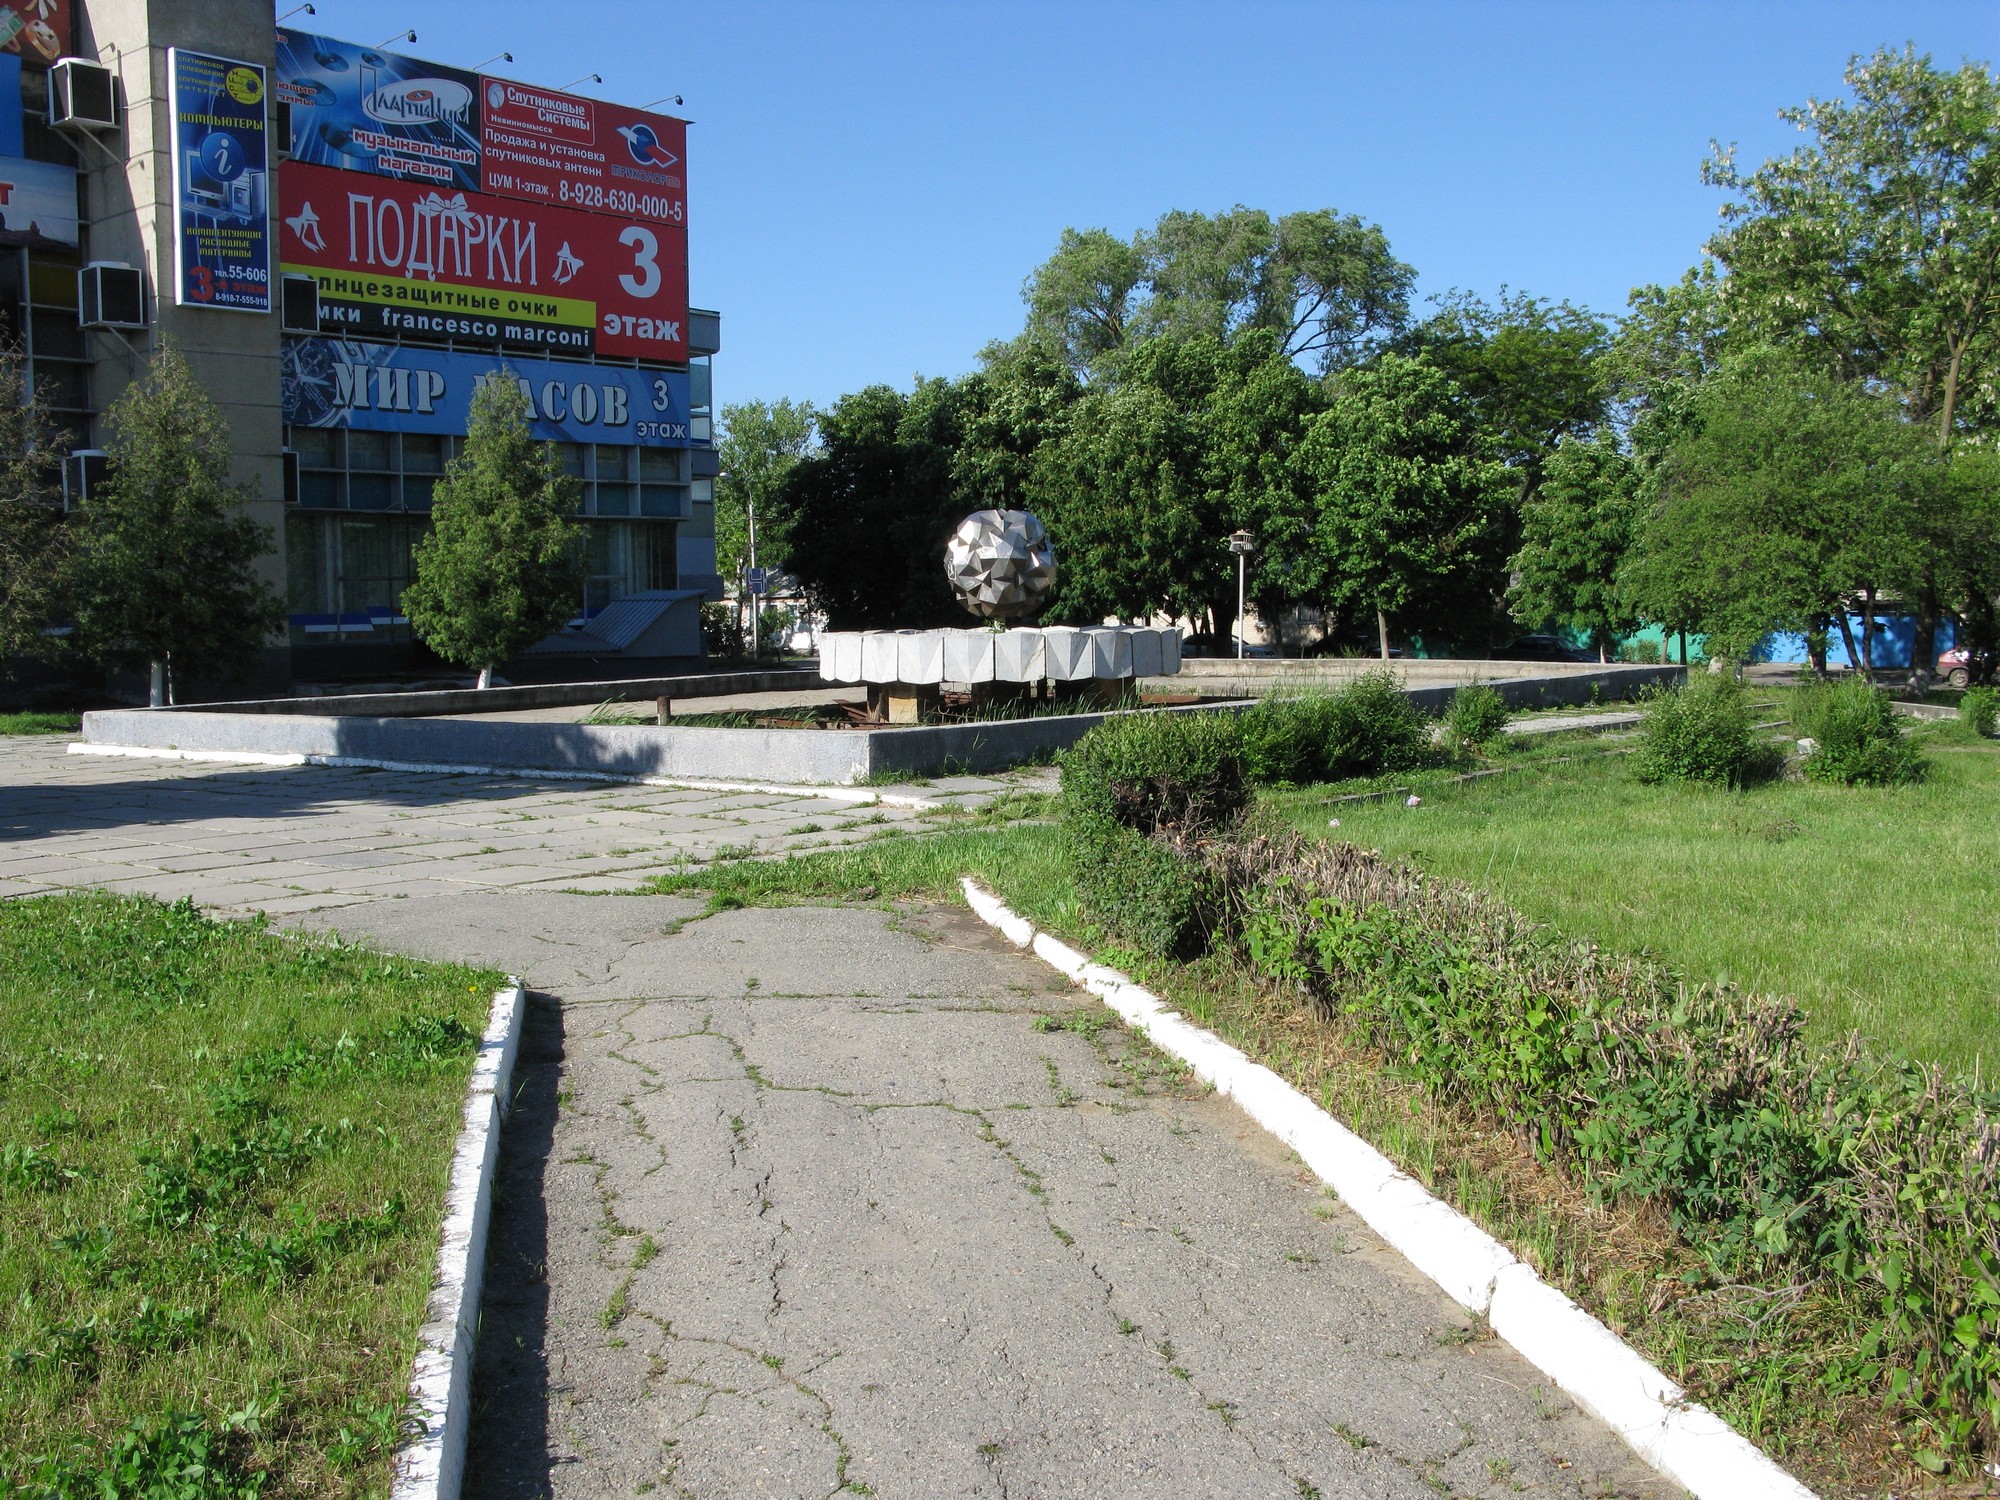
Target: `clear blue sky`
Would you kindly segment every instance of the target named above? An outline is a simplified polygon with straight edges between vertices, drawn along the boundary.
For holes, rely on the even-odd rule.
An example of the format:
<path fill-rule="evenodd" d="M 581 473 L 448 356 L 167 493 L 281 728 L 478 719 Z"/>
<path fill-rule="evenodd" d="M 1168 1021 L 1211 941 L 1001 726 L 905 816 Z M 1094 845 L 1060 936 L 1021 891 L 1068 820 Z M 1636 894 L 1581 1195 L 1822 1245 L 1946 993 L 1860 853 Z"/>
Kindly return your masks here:
<path fill-rule="evenodd" d="M 1428 3 L 991 3 L 987 0 L 879 0 L 875 3 L 754 3 L 750 0 L 319 0 L 316 30 L 368 44 L 415 25 L 414 54 L 463 66 L 511 50 L 513 76 L 552 87 L 601 72 L 590 92 L 633 105 L 681 92 L 690 131 L 691 282 L 694 304 L 723 310 L 725 350 L 715 363 L 718 399 L 794 397 L 826 402 L 866 384 L 966 372 L 984 342 L 1019 331 L 1021 283 L 1069 225 L 1129 234 L 1170 208 L 1334 208 L 1380 224 L 1427 294 L 1459 287 L 1490 296 L 1503 284 L 1617 313 L 1632 285 L 1675 278 L 1695 260 L 1721 200 L 1697 174 L 1710 137 L 1737 142 L 1747 161 L 1788 151 L 1798 138 L 1775 110 L 1838 92 L 1849 55 L 1911 40 L 1942 64 L 2000 60 L 2000 2 L 1787 0 Z"/>

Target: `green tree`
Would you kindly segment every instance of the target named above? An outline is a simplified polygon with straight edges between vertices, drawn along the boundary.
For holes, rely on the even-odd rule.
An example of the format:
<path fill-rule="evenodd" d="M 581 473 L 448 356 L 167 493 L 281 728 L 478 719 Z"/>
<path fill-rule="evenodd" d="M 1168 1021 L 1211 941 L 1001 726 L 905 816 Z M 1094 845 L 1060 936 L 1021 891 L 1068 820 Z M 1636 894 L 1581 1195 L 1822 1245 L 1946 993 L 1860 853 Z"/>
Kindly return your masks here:
<path fill-rule="evenodd" d="M 1718 655 L 1741 656 L 1772 630 L 1793 630 L 1822 638 L 1831 624 L 1845 631 L 1849 602 L 1859 597 L 1867 620 L 1880 590 L 1909 577 L 1918 558 L 1920 534 L 1939 490 L 1939 466 L 1920 429 L 1903 420 L 1894 403 L 1839 378 L 1794 352 L 1766 347 L 1730 357 L 1691 397 L 1685 429 L 1650 478 L 1651 506 L 1622 580 L 1637 608 L 1650 618 L 1708 633 Z M 1850 655 L 1865 668 L 1872 643 L 1866 634 Z"/>
<path fill-rule="evenodd" d="M 1812 138 L 1810 143 L 1747 174 L 1737 168 L 1732 151 L 1717 147 L 1704 167 L 1704 179 L 1737 195 L 1723 210 L 1725 224 L 1708 249 L 1728 272 L 1723 294 L 1732 326 L 1753 337 L 1810 344 L 1824 361 L 1848 379 L 1884 381 L 1901 392 L 1912 421 L 1930 425 L 1943 446 L 1960 432 L 1985 430 L 2000 413 L 2000 95 L 2000 80 L 1978 62 L 1944 73 L 1910 48 L 1853 59 L 1845 73 L 1852 100 L 1814 100 L 1779 115 Z"/>
<path fill-rule="evenodd" d="M 1587 439 L 1569 438 L 1559 443 L 1547 461 L 1542 478 L 1523 506 L 1522 544 L 1513 561 L 1512 603 L 1516 618 L 1531 626 L 1553 621 L 1587 634 L 1598 647 L 1601 662 L 1608 659 L 1611 641 L 1639 624 L 1617 583 L 1617 573 L 1630 546 L 1639 509 L 1637 469 L 1606 428 Z"/>
<path fill-rule="evenodd" d="M 718 571 L 736 586 L 739 634 L 749 596 L 746 575 L 751 562 L 750 518 L 755 514 L 757 551 L 761 566 L 783 565 L 789 553 L 793 517 L 783 506 L 784 480 L 800 460 L 816 452 L 817 414 L 811 403 L 781 399 L 775 402 L 754 401 L 723 406 L 720 413 L 722 431 L 717 445 L 720 474 L 715 486 L 715 535 Z"/>
<path fill-rule="evenodd" d="M 959 419 L 961 390 L 944 380 L 920 380 L 908 396 L 880 384 L 846 396 L 820 415 L 821 450 L 795 464 L 782 485 L 778 505 L 792 520 L 787 565 L 835 629 L 909 628 L 968 623 L 944 573 L 944 547 L 962 517 L 951 462 L 962 437 Z"/>
<path fill-rule="evenodd" d="M 1455 293 L 1441 300 L 1437 311 L 1398 340 L 1399 350 L 1420 356 L 1454 380 L 1489 437 L 1495 452 L 1524 476 L 1524 492 L 1538 481 L 1543 463 L 1562 438 L 1588 435 L 1607 417 L 1607 355 L 1611 330 L 1602 319 L 1567 302 L 1554 303 L 1503 289 L 1497 306 L 1469 294 Z"/>
<path fill-rule="evenodd" d="M 1390 353 L 1375 364 L 1343 374 L 1327 409 L 1311 419 L 1296 456 L 1321 503 L 1313 540 L 1334 606 L 1360 616 L 1372 614 L 1381 655 L 1389 657 L 1390 619 L 1432 601 L 1444 589 L 1485 602 L 1498 594 L 1505 554 L 1494 546 L 1515 484 L 1504 465 L 1486 455 L 1482 435 L 1454 382 L 1425 362 Z"/>
<path fill-rule="evenodd" d="M 504 376 L 483 380 L 474 393 L 466 441 L 435 490 L 431 529 L 415 549 L 415 576 L 401 602 L 415 634 L 444 660 L 479 670 L 479 687 L 490 687 L 494 667 L 562 627 L 577 611 L 586 574 L 583 528 L 575 518 L 581 506 L 580 484 L 563 470 L 553 445 L 533 440 L 527 399 L 518 383 Z"/>
<path fill-rule="evenodd" d="M 63 608 L 61 584 L 66 570 L 70 534 L 63 522 L 59 469 L 63 451 L 44 408 L 31 402 L 26 386 L 25 361 L 18 351 L 0 351 L 0 658 L 48 654 L 52 643 L 46 629 Z"/>
<path fill-rule="evenodd" d="M 1414 271 L 1394 258 L 1382 229 L 1328 208 L 1279 216 L 1240 206 L 1215 215 L 1175 210 L 1162 215 L 1153 228 L 1124 243 L 1104 230 L 1065 231 L 1056 251 L 1027 281 L 1028 332 L 1057 346 L 1077 377 L 1093 382 L 1117 376 L 1131 347 L 1158 337 L 1181 341 L 1203 336 L 1226 342 L 1254 329 L 1273 334 L 1284 357 L 1308 363 L 1321 373 L 1345 368 L 1366 358 L 1405 322 Z"/>
<path fill-rule="evenodd" d="M 130 385 L 106 415 L 110 436 L 105 484 L 81 503 L 76 526 L 73 593 L 77 635 L 87 654 L 100 661 L 135 660 L 149 663 L 154 706 L 170 701 L 174 687 L 205 674 L 235 675 L 255 661 L 267 635 L 283 625 L 283 604 L 253 569 L 272 548 L 272 533 L 242 512 L 254 492 L 231 483 L 228 425 L 177 347 L 164 340 L 144 378 Z"/>
<path fill-rule="evenodd" d="M 1935 527 L 1936 579 L 1943 597 L 1956 614 L 1960 625 L 1958 642 L 1973 653 L 1975 673 L 1990 678 L 2000 657 L 2000 452 L 1985 444 L 1961 444 L 1950 453 Z"/>

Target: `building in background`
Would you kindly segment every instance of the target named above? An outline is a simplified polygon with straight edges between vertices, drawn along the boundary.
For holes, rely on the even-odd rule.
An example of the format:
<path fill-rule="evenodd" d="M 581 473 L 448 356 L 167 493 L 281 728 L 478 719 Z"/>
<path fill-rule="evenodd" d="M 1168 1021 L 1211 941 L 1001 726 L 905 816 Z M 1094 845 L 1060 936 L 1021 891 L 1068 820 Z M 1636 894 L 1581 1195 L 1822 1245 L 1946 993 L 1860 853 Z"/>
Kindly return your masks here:
<path fill-rule="evenodd" d="M 279 26 L 269 0 L 0 0 L 0 326 L 24 348 L 38 392 L 73 440 L 72 490 L 101 477 L 103 414 L 166 338 L 183 350 L 229 421 L 236 472 L 277 543 L 262 567 L 288 602 L 289 636 L 266 643 L 267 680 L 394 672 L 421 661 L 398 605 L 438 479 L 462 441 L 472 388 L 484 378 L 516 379 L 528 394 L 535 427 L 582 482 L 592 572 L 578 616 L 639 593 L 686 626 L 668 633 L 699 651 L 698 600 L 721 593 L 714 562 L 710 359 L 720 348 L 718 314 L 689 310 L 685 121 Z"/>

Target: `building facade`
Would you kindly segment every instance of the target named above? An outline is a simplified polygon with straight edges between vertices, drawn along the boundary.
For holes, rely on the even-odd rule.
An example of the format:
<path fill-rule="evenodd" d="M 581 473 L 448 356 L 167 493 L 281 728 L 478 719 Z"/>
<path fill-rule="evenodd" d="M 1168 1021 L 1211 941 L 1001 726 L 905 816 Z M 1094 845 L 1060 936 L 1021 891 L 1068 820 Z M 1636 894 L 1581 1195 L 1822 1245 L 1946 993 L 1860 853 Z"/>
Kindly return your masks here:
<path fill-rule="evenodd" d="M 686 122 L 279 25 L 269 0 L 5 0 L 0 5 L 0 96 L 19 84 L 19 140 L 0 121 L 0 325 L 23 348 L 37 392 L 75 445 L 71 484 L 90 484 L 108 409 L 167 339 L 184 353 L 229 422 L 235 474 L 275 543 L 260 567 L 288 604 L 288 633 L 266 643 L 266 681 L 399 671 L 421 660 L 398 606 L 439 479 L 462 442 L 472 389 L 487 378 L 516 380 L 528 396 L 534 427 L 581 482 L 591 570 L 579 618 L 633 593 L 678 593 L 668 606 L 694 615 L 701 596 L 719 597 L 713 538 L 712 356 L 720 349 L 719 315 L 687 308 Z"/>

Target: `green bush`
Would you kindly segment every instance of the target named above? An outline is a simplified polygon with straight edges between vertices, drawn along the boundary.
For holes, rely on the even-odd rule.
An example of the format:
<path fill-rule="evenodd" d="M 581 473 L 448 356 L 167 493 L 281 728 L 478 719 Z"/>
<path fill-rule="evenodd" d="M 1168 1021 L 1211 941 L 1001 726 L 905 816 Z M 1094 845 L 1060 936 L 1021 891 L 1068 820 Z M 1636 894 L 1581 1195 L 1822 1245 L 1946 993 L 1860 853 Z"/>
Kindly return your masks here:
<path fill-rule="evenodd" d="M 1484 744 L 1500 734 L 1509 718 L 1509 711 L 1500 694 L 1492 687 L 1479 683 L 1467 683 L 1455 690 L 1441 721 L 1451 741 L 1458 746 L 1468 748 Z"/>
<path fill-rule="evenodd" d="M 1802 763 L 1805 773 L 1814 779 L 1842 784 L 1883 786 L 1903 784 L 1922 778 L 1926 766 L 1920 751 L 1905 735 L 1892 701 L 1866 682 L 1853 680 L 1834 684 L 1814 682 L 1804 684 L 1793 694 L 1792 721 L 1800 736 L 1813 742 Z"/>
<path fill-rule="evenodd" d="M 1446 1098 L 1490 1109 L 1544 1158 L 1577 1175 L 1604 1201 L 1641 1198 L 1656 1202 L 1709 1263 L 1714 1283 L 1770 1289 L 1819 1287 L 1863 1335 L 1824 1360 L 1829 1384 L 1873 1388 L 1913 1427 L 1917 1461 L 1938 1470 L 2000 1448 L 2000 1091 L 1850 1045 L 1818 1051 L 1804 1041 L 1805 1017 L 1794 1002 L 1719 985 L 1690 985 L 1665 967 L 1559 938 L 1487 895 L 1346 845 L 1320 845 L 1293 836 L 1228 841 L 1208 861 L 1253 968 L 1356 1029 L 1397 1072 Z"/>
<path fill-rule="evenodd" d="M 1990 738 L 2000 735 L 2000 689 L 1985 686 L 1968 689 L 1962 697 L 1959 709 L 1960 719 L 1979 736 Z"/>
<path fill-rule="evenodd" d="M 1335 692 L 1267 699 L 1240 716 L 1240 731 L 1247 773 L 1253 782 L 1303 784 L 1401 772 L 1427 764 L 1433 754 L 1422 717 L 1389 671 L 1377 670 L 1364 673 Z"/>
<path fill-rule="evenodd" d="M 1232 716 L 1214 713 L 1140 713 L 1114 716 L 1090 731 L 1062 760 L 1060 806 L 1064 845 L 1085 911 L 1145 953 L 1165 957 L 1193 957 L 1205 946 L 1215 897 L 1196 852 L 1200 843 L 1236 823 L 1250 800 L 1239 725 Z"/>
<path fill-rule="evenodd" d="M 1640 779 L 1649 782 L 1679 781 L 1741 786 L 1772 773 L 1779 758 L 1753 740 L 1750 715 L 1740 687 L 1729 673 L 1692 673 L 1684 685 L 1651 694 L 1642 717 L 1642 738 L 1637 767 Z"/>

